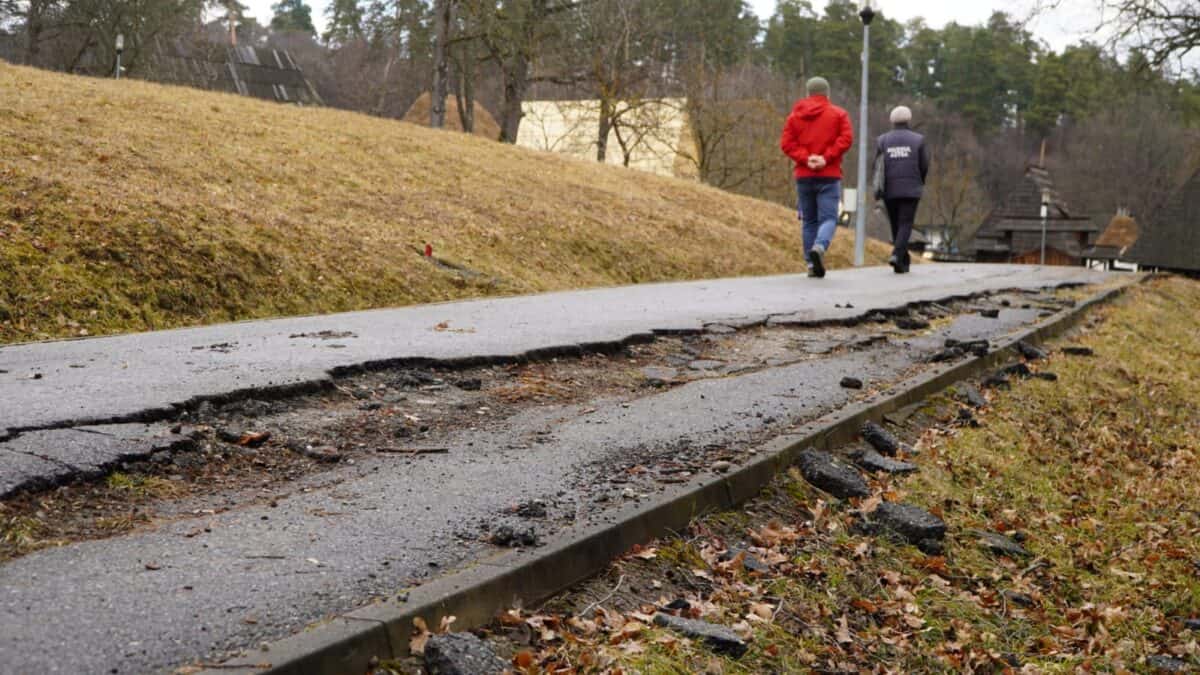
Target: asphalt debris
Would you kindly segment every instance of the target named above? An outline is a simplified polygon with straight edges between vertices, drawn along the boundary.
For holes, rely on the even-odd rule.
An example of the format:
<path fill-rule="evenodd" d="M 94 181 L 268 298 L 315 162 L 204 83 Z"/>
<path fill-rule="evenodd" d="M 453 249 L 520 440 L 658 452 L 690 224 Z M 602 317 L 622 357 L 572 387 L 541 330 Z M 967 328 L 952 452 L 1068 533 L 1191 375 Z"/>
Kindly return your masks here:
<path fill-rule="evenodd" d="M 801 453 L 799 459 L 800 472 L 807 481 L 816 487 L 840 499 L 847 499 L 855 497 L 866 497 L 870 495 L 870 489 L 860 474 L 852 468 L 842 463 L 829 453 L 809 448 Z"/>

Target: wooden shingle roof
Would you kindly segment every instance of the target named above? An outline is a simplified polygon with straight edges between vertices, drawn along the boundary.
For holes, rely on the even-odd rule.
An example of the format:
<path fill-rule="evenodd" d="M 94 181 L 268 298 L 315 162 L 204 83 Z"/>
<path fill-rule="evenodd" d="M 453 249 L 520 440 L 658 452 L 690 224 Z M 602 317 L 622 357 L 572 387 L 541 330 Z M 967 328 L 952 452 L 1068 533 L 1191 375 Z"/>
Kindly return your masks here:
<path fill-rule="evenodd" d="M 1142 232 L 1127 254 L 1127 258 L 1144 266 L 1189 272 L 1200 272 L 1200 172 L 1197 172 L 1183 187 L 1174 194 L 1153 221 L 1145 224 Z"/>

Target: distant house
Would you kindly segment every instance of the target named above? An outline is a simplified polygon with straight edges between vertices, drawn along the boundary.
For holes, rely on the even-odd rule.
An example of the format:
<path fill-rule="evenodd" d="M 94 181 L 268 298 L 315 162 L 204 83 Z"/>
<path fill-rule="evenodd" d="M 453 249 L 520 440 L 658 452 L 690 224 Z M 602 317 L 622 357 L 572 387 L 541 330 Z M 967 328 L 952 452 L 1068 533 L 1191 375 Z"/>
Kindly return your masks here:
<path fill-rule="evenodd" d="M 1196 172 L 1187 183 L 1170 198 L 1158 216 L 1146 225 L 1127 255 L 1128 259 L 1137 263 L 1143 268 L 1179 272 L 1193 275 L 1200 274 L 1200 172 Z"/>
<path fill-rule="evenodd" d="M 320 97 L 287 50 L 244 46 L 231 46 L 206 42 L 196 44 L 178 40 L 159 41 L 144 73 L 148 80 L 234 93 L 258 98 L 302 105 L 322 105 Z"/>
<path fill-rule="evenodd" d="M 1042 166 L 1030 165 L 1021 182 L 1000 204 L 975 232 L 963 232 L 960 248 L 978 262 L 1036 264 L 1040 262 L 1043 225 L 1041 211 L 1043 200 L 1049 205 L 1045 221 L 1046 243 L 1045 264 L 1073 266 L 1083 265 L 1086 251 L 1094 245 L 1102 228 L 1086 215 L 1072 212 L 1054 186 L 1050 173 Z"/>
<path fill-rule="evenodd" d="M 1122 269 L 1136 271 L 1137 263 L 1129 263 L 1127 255 L 1139 236 L 1139 226 L 1137 220 L 1124 213 L 1117 213 L 1093 246 L 1083 253 L 1090 266 L 1098 266 L 1103 269 L 1109 270 Z"/>
<path fill-rule="evenodd" d="M 606 164 L 621 165 L 655 174 L 696 180 L 700 177 L 694 159 L 696 152 L 685 99 L 667 99 L 617 103 L 621 122 L 608 133 L 606 148 Z M 522 106 L 523 116 L 516 144 L 523 147 L 565 154 L 579 159 L 595 161 L 597 157 L 600 111 L 600 102 L 596 100 L 571 100 L 567 101 L 526 101 Z"/>

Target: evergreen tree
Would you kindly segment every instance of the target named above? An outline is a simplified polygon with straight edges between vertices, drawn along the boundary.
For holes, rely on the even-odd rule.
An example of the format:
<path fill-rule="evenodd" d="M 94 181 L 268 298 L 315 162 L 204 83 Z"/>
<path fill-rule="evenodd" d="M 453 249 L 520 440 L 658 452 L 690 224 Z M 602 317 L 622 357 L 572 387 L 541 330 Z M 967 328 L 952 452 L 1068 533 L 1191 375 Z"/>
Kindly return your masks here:
<path fill-rule="evenodd" d="M 316 31 L 312 21 L 311 8 L 304 0 L 280 0 L 271 6 L 274 14 L 269 27 L 274 31 L 279 32 L 289 31 L 305 33 L 315 35 Z"/>
<path fill-rule="evenodd" d="M 358 0 L 333 0 L 326 10 L 327 28 L 322 38 L 326 43 L 335 44 L 340 44 L 363 37 L 364 25 L 364 11 Z"/>

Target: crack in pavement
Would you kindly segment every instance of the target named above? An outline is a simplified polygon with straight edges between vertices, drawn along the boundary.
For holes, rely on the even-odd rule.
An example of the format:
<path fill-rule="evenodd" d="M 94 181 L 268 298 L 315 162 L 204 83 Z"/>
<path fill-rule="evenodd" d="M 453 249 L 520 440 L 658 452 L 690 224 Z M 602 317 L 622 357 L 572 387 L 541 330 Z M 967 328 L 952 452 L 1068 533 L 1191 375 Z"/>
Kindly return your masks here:
<path fill-rule="evenodd" d="M 666 461 L 705 461 L 712 447 L 744 460 L 758 441 L 840 407 L 859 396 L 837 386 L 845 372 L 868 372 L 881 383 L 903 378 L 948 337 L 994 336 L 1034 318 L 1017 312 L 997 323 L 963 316 L 939 332 L 734 376 L 698 380 L 628 402 L 617 400 L 527 408 L 493 428 L 453 430 L 443 444 L 457 451 L 418 460 L 372 456 L 332 471 L 344 481 L 331 488 L 292 493 L 273 506 L 257 503 L 203 517 L 209 531 L 188 537 L 195 520 L 168 522 L 143 532 L 37 552 L 0 566 L 0 661 L 22 672 L 57 669 L 146 671 L 165 668 L 277 638 L 468 564 L 485 564 L 497 549 L 481 541 L 485 532 L 507 523 L 534 523 L 543 537 L 576 520 L 600 522 L 621 505 L 681 487 L 655 483 L 655 472 L 629 473 L 629 467 Z M 551 511 L 547 519 L 530 521 L 512 516 L 512 504 L 541 499 Z M 512 450 L 533 429 L 554 428 L 550 441 Z M 311 515 L 315 510 L 346 512 L 334 524 Z M 69 632 L 76 641 L 65 654 L 56 637 Z M 281 555 L 285 558 L 246 560 L 249 555 Z M 242 613 L 251 612 L 256 623 L 244 623 Z"/>

